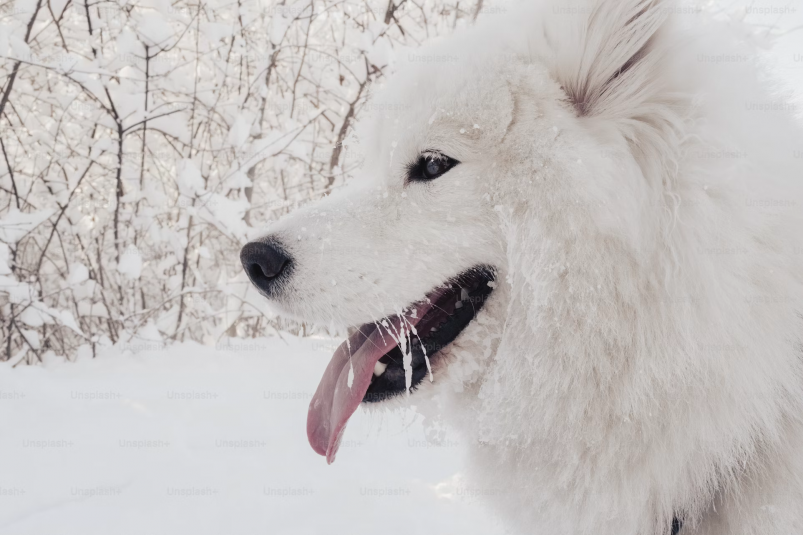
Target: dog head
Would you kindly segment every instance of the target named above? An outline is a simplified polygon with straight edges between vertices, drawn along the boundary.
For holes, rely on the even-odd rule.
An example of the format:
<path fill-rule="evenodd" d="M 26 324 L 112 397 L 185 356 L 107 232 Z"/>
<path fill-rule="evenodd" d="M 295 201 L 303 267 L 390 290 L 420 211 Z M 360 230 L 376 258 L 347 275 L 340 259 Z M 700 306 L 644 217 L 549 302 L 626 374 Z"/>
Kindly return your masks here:
<path fill-rule="evenodd" d="M 656 36 L 665 18 L 655 2 L 630 0 L 623 2 L 591 1 L 577 13 L 561 13 L 559 4 L 545 3 L 412 54 L 385 88 L 373 96 L 373 114 L 356 128 L 366 159 L 360 175 L 347 186 L 281 220 L 261 239 L 244 246 L 241 259 L 251 280 L 282 314 L 306 321 L 358 328 L 336 353 L 311 404 L 308 431 L 313 447 L 332 461 L 347 419 L 361 402 L 382 401 L 419 387 L 423 390 L 442 384 L 472 393 L 505 385 L 506 394 L 514 397 L 523 362 L 504 355 L 538 354 L 543 346 L 559 344 L 563 325 L 572 324 L 578 329 L 604 326 L 604 313 L 592 304 L 606 299 L 612 278 L 621 278 L 655 248 L 665 214 L 652 209 L 665 194 L 665 167 L 670 166 L 673 123 L 670 101 L 657 102 L 663 90 L 658 69 Z M 577 310 L 579 302 L 593 308 Z"/>

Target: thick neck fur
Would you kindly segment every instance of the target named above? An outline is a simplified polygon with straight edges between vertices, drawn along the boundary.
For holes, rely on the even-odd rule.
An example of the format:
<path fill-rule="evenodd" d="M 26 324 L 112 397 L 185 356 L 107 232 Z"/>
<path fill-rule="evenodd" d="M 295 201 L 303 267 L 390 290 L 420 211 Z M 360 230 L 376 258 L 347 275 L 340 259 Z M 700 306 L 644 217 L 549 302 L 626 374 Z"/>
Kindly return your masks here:
<path fill-rule="evenodd" d="M 803 251 L 801 214 L 803 162 L 792 160 L 792 141 L 801 135 L 789 119 L 750 113 L 744 103 L 769 100 L 753 65 L 727 67 L 731 72 L 709 72 L 688 62 L 701 49 L 710 51 L 716 35 L 686 44 L 675 63 L 658 63 L 663 81 L 638 103 L 644 113 L 626 117 L 578 117 L 570 102 L 555 103 L 558 84 L 532 87 L 526 71 L 511 82 L 519 116 L 506 137 L 493 183 L 509 186 L 494 192 L 501 224 L 507 234 L 507 263 L 501 288 L 487 314 L 506 307 L 503 335 L 483 374 L 456 403 L 468 409 L 465 430 L 475 447 L 477 482 L 506 492 L 489 493 L 526 533 L 568 533 L 664 534 L 676 513 L 686 519 L 687 530 L 701 525 L 713 501 L 729 494 L 740 500 L 740 486 L 758 474 L 789 469 L 770 462 L 799 433 L 803 378 L 801 347 L 803 288 Z M 721 159 L 729 154 L 745 155 L 726 165 Z"/>

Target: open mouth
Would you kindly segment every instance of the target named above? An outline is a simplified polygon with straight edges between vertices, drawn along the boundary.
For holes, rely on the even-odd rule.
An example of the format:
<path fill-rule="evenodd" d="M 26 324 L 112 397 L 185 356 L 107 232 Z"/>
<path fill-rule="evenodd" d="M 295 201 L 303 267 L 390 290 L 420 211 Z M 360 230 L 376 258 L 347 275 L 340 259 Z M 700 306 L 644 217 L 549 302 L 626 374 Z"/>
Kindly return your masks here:
<path fill-rule="evenodd" d="M 328 463 L 332 464 L 348 420 L 362 402 L 370 403 L 383 401 L 403 393 L 412 391 L 428 376 L 433 381 L 432 365 L 439 357 L 441 351 L 454 341 L 476 316 L 493 290 L 495 277 L 493 269 L 483 266 L 477 266 L 447 281 L 427 294 L 424 299 L 409 306 L 403 313 L 361 326 L 337 349 L 324 374 L 309 407 L 307 429 L 310 444 L 316 452 L 327 457 Z"/>

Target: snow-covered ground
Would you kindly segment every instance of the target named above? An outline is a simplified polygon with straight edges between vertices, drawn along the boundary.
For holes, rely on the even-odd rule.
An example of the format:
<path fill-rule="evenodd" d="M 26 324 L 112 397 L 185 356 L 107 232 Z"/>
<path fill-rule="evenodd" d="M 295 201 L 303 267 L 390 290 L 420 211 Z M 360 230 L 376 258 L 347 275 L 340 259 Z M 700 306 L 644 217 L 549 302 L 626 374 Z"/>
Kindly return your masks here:
<path fill-rule="evenodd" d="M 337 342 L 330 339 L 299 339 L 285 335 L 284 339 L 232 340 L 228 348 L 185 343 L 165 350 L 143 344 L 70 363 L 58 359 L 43 366 L 0 367 L 0 533 L 41 535 L 326 534 L 337 535 L 430 533 L 434 535 L 503 533 L 495 520 L 460 478 L 465 455 L 455 437 L 434 445 L 425 439 L 421 417 L 409 409 L 381 415 L 358 412 L 351 421 L 336 463 L 330 466 L 307 445 L 305 427 L 308 402 Z"/>

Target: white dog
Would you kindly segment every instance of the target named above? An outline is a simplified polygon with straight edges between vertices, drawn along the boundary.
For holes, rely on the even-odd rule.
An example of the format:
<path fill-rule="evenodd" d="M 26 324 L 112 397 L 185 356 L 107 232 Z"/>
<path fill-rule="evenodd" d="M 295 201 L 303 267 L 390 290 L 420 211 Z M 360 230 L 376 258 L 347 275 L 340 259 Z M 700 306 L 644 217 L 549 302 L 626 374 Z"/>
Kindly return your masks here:
<path fill-rule="evenodd" d="M 789 105 L 770 91 L 748 34 L 662 0 L 590 0 L 568 5 L 541 0 L 413 55 L 375 100 L 380 113 L 357 131 L 367 157 L 363 175 L 337 193 L 284 219 L 264 238 L 243 248 L 242 259 L 252 281 L 284 314 L 316 323 L 360 327 L 334 355 L 311 404 L 307 428 L 312 447 L 332 462 L 348 418 L 362 402 L 383 402 L 409 390 L 417 405 L 430 405 L 449 417 L 472 445 L 473 475 L 517 534 L 666 535 L 680 528 L 681 535 L 803 535 L 803 137 Z"/>

